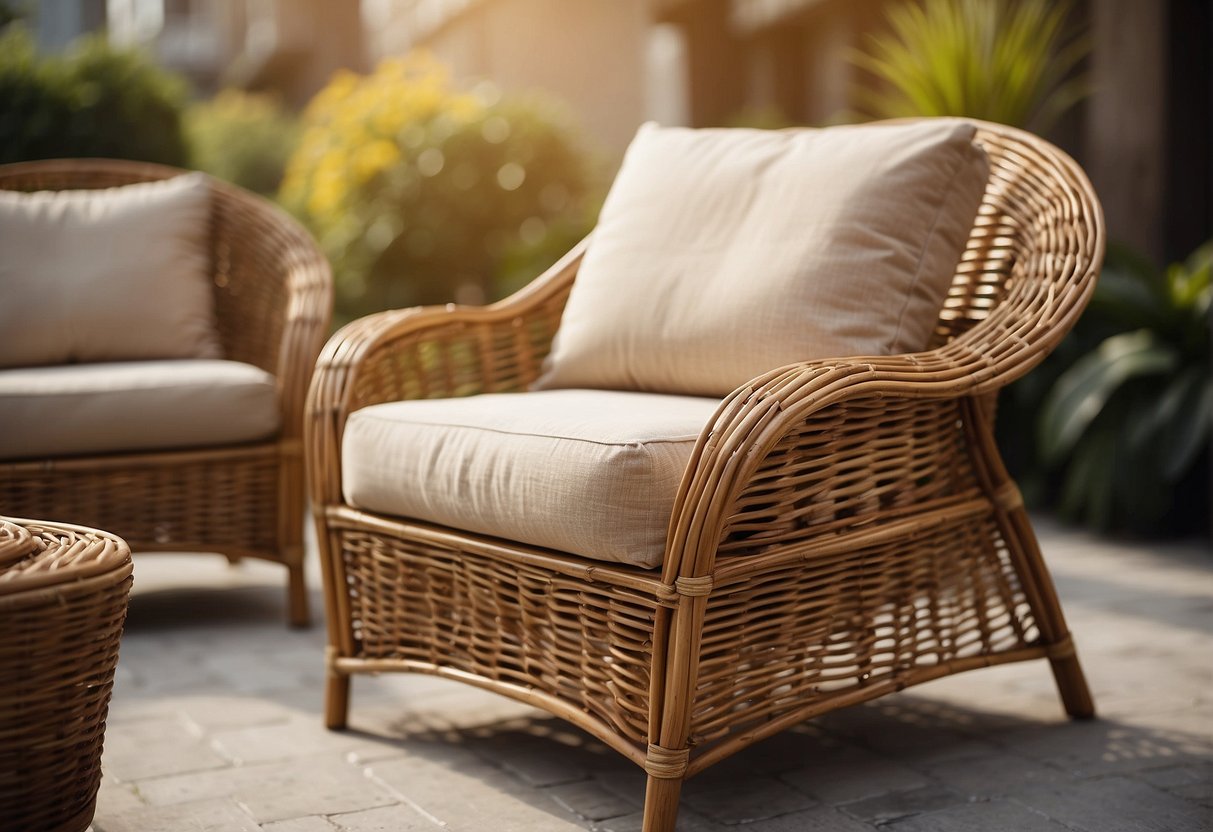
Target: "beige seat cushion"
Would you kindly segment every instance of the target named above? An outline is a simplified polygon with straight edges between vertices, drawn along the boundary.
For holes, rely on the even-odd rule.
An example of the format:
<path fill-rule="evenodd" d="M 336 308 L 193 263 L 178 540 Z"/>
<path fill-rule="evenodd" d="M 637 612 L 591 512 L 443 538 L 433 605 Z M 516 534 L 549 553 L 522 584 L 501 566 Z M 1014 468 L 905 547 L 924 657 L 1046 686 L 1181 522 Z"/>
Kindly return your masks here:
<path fill-rule="evenodd" d="M 926 348 L 967 239 L 989 176 L 985 152 L 973 143 L 975 127 L 961 121 L 940 119 L 908 124 L 883 124 L 780 131 L 641 127 L 606 200 L 573 288 L 539 388 L 606 388 L 721 396 L 770 369 L 801 360 L 910 352 Z"/>
<path fill-rule="evenodd" d="M 189 174 L 162 181 L 98 190 L 19 192 L 0 190 L 0 361 L 0 367 L 164 358 L 219 358 L 222 354 L 215 330 L 208 253 L 210 196 L 208 180 L 201 174 Z"/>
<path fill-rule="evenodd" d="M 421 520 L 589 557 L 651 567 L 660 564 L 675 496 L 696 439 L 720 403 L 713 399 L 608 391 L 567 390 L 381 404 L 357 411 L 347 420 L 342 449 L 343 489 L 347 503 L 372 511 Z"/>
<path fill-rule="evenodd" d="M 268 438 L 277 432 L 279 421 L 274 377 L 255 366 L 223 360 L 179 360 L 85 364 L 0 370 L 0 459 L 57 457 L 86 454 L 223 445 Z"/>

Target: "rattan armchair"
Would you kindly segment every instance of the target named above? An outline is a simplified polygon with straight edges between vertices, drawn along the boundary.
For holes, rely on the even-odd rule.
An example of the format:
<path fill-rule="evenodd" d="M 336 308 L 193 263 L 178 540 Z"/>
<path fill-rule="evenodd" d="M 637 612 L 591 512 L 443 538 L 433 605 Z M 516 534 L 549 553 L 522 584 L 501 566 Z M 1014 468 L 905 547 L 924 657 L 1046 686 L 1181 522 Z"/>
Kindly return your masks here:
<path fill-rule="evenodd" d="M 649 832 L 673 830 L 682 781 L 756 741 L 816 715 L 959 671 L 1031 659 L 1049 660 L 1067 713 L 1088 718 L 1094 709 L 1061 608 L 1015 484 L 1005 471 L 993 438 L 996 393 L 1037 364 L 1066 335 L 1091 295 L 1103 254 L 1105 229 L 1097 199 L 1080 168 L 1056 148 L 1020 130 L 983 123 L 978 132 L 992 165 L 986 193 L 927 352 L 857 360 L 808 362 L 771 370 L 727 396 L 698 440 L 678 494 L 659 571 L 593 561 L 489 537 L 358 510 L 342 501 L 341 444 L 346 418 L 362 407 L 393 400 L 525 391 L 541 370 L 584 251 L 582 244 L 522 292 L 488 308 L 444 307 L 387 312 L 349 324 L 327 344 L 312 385 L 305 428 L 310 486 L 322 555 L 329 626 L 327 724 L 334 729 L 346 725 L 351 675 L 387 671 L 425 672 L 460 680 L 541 707 L 585 729 L 648 772 L 643 828 Z"/>
<path fill-rule="evenodd" d="M 303 568 L 304 491 L 301 434 L 304 401 L 313 366 L 330 326 L 332 289 L 329 265 L 308 234 L 271 204 L 238 188 L 217 181 L 212 183 L 210 247 L 216 321 L 224 357 L 256 366 L 275 376 L 281 429 L 271 440 L 230 446 L 47 459 L 0 460 L 0 510 L 9 515 L 55 519 L 105 529 L 127 540 L 134 551 L 197 551 L 263 559 L 285 565 L 289 576 L 289 621 L 299 626 L 310 620 Z M 0 165 L 0 188 L 25 191 L 105 188 L 172 177 L 183 171 L 163 166 L 115 160 L 59 160 Z"/>

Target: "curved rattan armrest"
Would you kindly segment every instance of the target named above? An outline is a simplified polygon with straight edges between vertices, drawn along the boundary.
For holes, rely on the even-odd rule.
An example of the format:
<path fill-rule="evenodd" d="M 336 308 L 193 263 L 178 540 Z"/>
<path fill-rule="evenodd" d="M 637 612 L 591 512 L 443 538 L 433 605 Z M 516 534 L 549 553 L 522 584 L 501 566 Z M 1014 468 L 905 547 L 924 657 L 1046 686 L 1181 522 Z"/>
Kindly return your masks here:
<path fill-rule="evenodd" d="M 878 400 L 891 409 L 894 401 L 929 400 L 957 402 L 989 395 L 1025 374 L 1061 340 L 1088 301 L 1102 257 L 1102 248 L 1085 266 L 1088 273 L 1076 293 L 1044 306 L 1051 321 L 1024 321 L 1022 317 L 997 313 L 943 347 L 919 353 L 797 363 L 771 371 L 740 387 L 724 400 L 698 440 L 677 496 L 668 535 L 663 582 L 711 575 L 725 528 L 738 511 L 737 499 L 754 480 L 762 462 L 779 443 L 814 419 L 826 422 L 839 410 L 837 418 L 844 421 L 847 402 Z M 828 464 L 841 467 L 862 461 L 834 458 Z M 936 425 L 941 431 L 949 428 L 946 420 Z M 834 421 L 830 430 L 844 431 Z M 856 447 L 855 458 L 864 453 Z"/>
<path fill-rule="evenodd" d="M 1106 233 L 1101 210 L 1089 181 L 1073 160 L 1028 133 L 995 125 L 982 125 L 982 137 L 997 167 L 954 283 L 954 292 L 945 304 L 941 322 L 954 316 L 953 302 L 973 306 L 962 317 L 974 321 L 970 327 L 944 330 L 949 339 L 940 347 L 919 353 L 800 363 L 774 370 L 745 384 L 726 398 L 698 441 L 676 498 L 668 535 L 663 581 L 710 576 L 726 526 L 739 509 L 737 500 L 769 453 L 782 439 L 804 429 L 808 420 L 829 421 L 818 416 L 860 399 L 892 401 L 934 400 L 955 402 L 987 396 L 1025 374 L 1061 342 L 1089 301 L 1103 260 Z M 977 276 L 998 263 L 1011 263 L 998 301 L 974 303 L 965 293 L 982 284 Z M 946 418 L 934 430 L 946 430 Z"/>
<path fill-rule="evenodd" d="M 832 409 L 843 409 L 848 401 L 874 396 L 883 400 L 943 398 L 956 399 L 983 389 L 980 369 L 938 366 L 941 350 L 915 354 L 799 363 L 776 369 L 740 387 L 725 399 L 698 439 L 674 503 L 663 568 L 663 583 L 712 575 L 727 525 L 739 512 L 740 495 L 760 478 L 759 467 L 777 445 L 803 429 L 814 416 L 830 417 Z M 821 462 L 831 467 L 845 467 L 847 449 L 827 451 L 832 457 Z M 835 422 L 826 430 L 846 430 Z M 847 416 L 843 411 L 836 418 L 844 423 Z M 784 494 L 788 503 L 797 498 L 792 494 Z"/>
<path fill-rule="evenodd" d="M 336 333 L 321 352 L 311 384 L 305 418 L 305 434 L 312 499 L 320 504 L 340 500 L 340 443 L 346 420 L 352 412 L 372 404 L 408 399 L 449 397 L 524 390 L 536 379 L 552 340 L 587 243 L 583 241 L 528 286 L 495 304 L 479 307 L 449 305 L 385 311 L 352 322 Z"/>

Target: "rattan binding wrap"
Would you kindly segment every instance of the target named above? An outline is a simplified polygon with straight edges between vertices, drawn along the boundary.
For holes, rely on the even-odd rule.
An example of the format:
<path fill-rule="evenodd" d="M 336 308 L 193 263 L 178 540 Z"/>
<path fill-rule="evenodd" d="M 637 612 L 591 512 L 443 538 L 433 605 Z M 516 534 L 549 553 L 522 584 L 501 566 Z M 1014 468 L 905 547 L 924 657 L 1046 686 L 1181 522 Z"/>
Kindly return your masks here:
<path fill-rule="evenodd" d="M 281 433 L 271 441 L 200 449 L 0 462 L 0 510 L 13 515 L 53 518 L 111 530 L 125 539 L 135 551 L 217 551 L 233 558 L 252 557 L 283 563 L 289 570 L 290 621 L 302 625 L 309 619 L 303 573 L 303 524 L 302 409 L 313 366 L 328 331 L 331 315 L 331 274 L 326 260 L 300 226 L 267 201 L 227 184 L 212 179 L 210 249 L 216 320 L 225 358 L 253 364 L 277 376 Z M 183 172 L 174 168 L 126 161 L 80 159 L 0 165 L 0 188 L 12 190 L 96 189 L 167 178 Z"/>
<path fill-rule="evenodd" d="M 0 661 L 0 824 L 4 829 L 82 831 L 90 825 L 101 776 L 101 758 L 105 724 L 131 582 L 130 550 L 120 539 L 105 533 L 71 526 L 0 518 Z"/>
<path fill-rule="evenodd" d="M 1090 297 L 1103 255 L 1104 226 L 1097 200 L 1084 174 L 1060 150 L 1020 130 L 980 123 L 993 172 L 929 351 L 916 354 L 804 363 L 772 370 L 726 397 L 696 446 L 673 510 L 663 568 L 649 572 L 356 510 L 341 501 L 340 441 L 348 413 L 384 401 L 524 390 L 537 376 L 577 271 L 584 243 L 528 288 L 495 306 L 431 308 L 384 313 L 351 324 L 329 341 L 313 382 L 306 425 L 309 478 L 325 569 L 330 645 L 328 723 L 346 724 L 350 673 L 394 670 L 427 672 L 457 678 L 546 708 L 586 729 L 649 771 L 646 832 L 672 831 L 681 780 L 762 738 L 817 714 L 955 672 L 1009 661 L 1050 658 L 1068 713 L 1084 717 L 1094 711 L 1054 590 L 1025 513 L 993 443 L 993 398 L 1000 388 L 1028 372 L 1069 330 Z"/>

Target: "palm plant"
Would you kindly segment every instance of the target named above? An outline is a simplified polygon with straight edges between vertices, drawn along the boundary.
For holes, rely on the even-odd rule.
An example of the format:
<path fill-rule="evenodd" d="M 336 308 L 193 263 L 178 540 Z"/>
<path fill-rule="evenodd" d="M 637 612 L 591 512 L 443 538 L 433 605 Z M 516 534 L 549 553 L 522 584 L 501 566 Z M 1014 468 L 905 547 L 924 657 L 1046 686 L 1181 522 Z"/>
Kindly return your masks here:
<path fill-rule="evenodd" d="M 1213 429 L 1213 369 L 1210 358 L 1210 314 L 1213 303 L 1213 245 L 1212 241 L 1160 274 L 1143 260 L 1121 256 L 1104 273 L 1084 322 L 1100 323 L 1109 334 L 1059 376 L 1044 400 L 1038 432 L 1042 459 L 1063 471 L 1060 511 L 1098 529 L 1121 528 L 1137 532 L 1156 532 L 1169 523 L 1171 531 L 1184 531 L 1182 518 L 1208 516 L 1209 478 L 1205 470 Z"/>
<path fill-rule="evenodd" d="M 861 85 L 854 90 L 855 101 L 869 117 L 957 116 L 981 119 L 1022 127 L 1031 126 L 1042 131 L 1089 92 L 1084 77 L 1070 77 L 1091 48 L 1087 37 L 1070 35 L 1066 25 L 1071 3 L 1051 0 L 928 0 L 897 3 L 887 8 L 888 33 L 869 35 L 865 50 L 855 51 L 851 61 L 883 82 L 877 86 Z"/>

